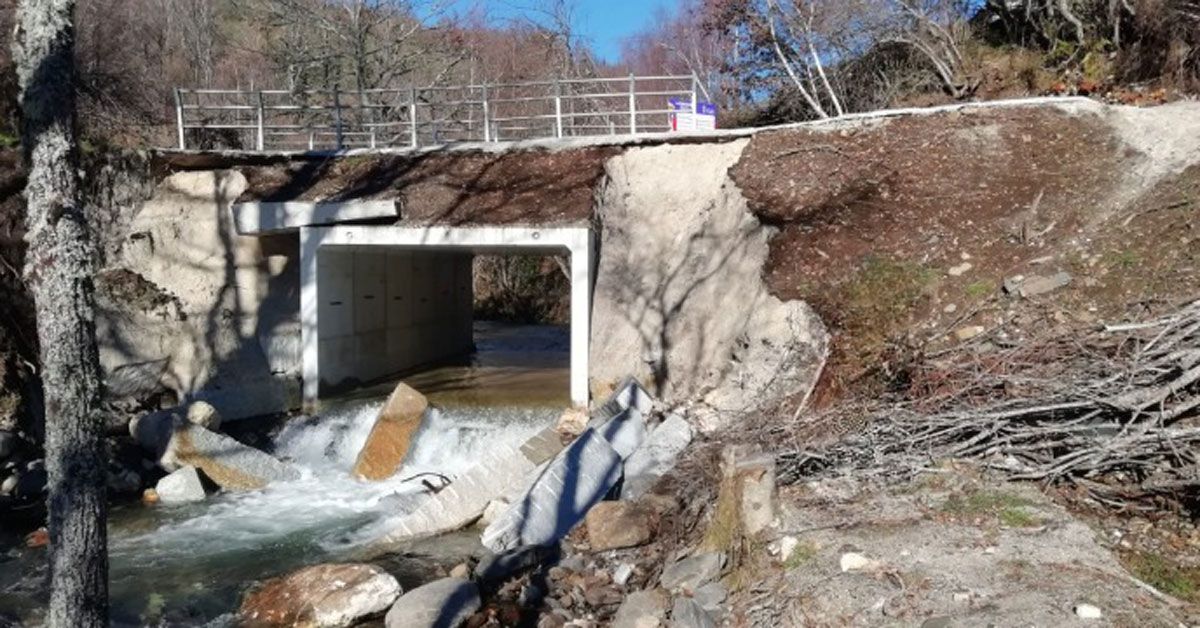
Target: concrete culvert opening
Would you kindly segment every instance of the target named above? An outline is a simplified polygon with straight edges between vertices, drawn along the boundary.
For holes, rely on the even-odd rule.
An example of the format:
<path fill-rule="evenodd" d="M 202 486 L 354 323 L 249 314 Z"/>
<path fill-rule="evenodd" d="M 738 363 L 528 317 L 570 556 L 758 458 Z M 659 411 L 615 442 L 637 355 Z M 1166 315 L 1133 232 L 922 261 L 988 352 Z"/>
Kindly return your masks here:
<path fill-rule="evenodd" d="M 587 404 L 587 351 L 591 277 L 590 236 L 588 228 L 485 228 L 329 227 L 302 230 L 302 289 L 301 306 L 305 404 L 314 409 L 321 399 L 358 389 L 391 384 L 401 377 L 421 389 L 446 392 L 487 390 L 489 395 L 528 394 L 580 405 Z"/>

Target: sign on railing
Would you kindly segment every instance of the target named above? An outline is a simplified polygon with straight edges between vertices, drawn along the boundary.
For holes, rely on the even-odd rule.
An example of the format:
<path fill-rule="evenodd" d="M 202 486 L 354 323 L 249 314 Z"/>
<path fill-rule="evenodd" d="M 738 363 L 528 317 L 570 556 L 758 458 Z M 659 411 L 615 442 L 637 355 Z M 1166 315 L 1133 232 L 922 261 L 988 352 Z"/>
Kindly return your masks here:
<path fill-rule="evenodd" d="M 694 75 L 675 76 L 635 76 L 484 85 L 430 87 L 421 89 L 319 90 L 298 91 L 264 90 L 175 89 L 178 147 L 182 149 L 314 150 L 438 145 L 456 142 L 484 142 L 715 129 L 715 108 L 697 99 L 698 81 Z"/>

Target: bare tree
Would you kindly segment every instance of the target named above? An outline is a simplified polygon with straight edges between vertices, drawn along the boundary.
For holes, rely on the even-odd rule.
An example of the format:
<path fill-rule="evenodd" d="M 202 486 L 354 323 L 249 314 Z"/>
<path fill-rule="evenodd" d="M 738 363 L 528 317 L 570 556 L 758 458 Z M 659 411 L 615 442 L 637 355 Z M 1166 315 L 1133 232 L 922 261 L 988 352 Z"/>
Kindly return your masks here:
<path fill-rule="evenodd" d="M 18 8 L 18 27 L 14 52 L 21 91 L 24 148 L 29 170 L 26 192 L 28 250 L 24 274 L 35 300 L 46 411 L 46 456 L 48 471 L 51 594 L 48 625 L 59 627 L 107 626 L 106 494 L 100 436 L 102 427 L 98 411 L 101 388 L 94 324 L 94 252 L 79 192 L 74 81 L 74 0 L 22 0 Z"/>

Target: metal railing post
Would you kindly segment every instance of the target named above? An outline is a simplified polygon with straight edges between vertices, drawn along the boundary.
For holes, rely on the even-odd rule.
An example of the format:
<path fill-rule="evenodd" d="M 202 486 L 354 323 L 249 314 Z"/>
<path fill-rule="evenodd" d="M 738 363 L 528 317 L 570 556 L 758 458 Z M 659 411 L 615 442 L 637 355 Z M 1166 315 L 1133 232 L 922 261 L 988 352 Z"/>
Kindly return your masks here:
<path fill-rule="evenodd" d="M 336 149 L 341 150 L 343 146 L 343 132 L 341 111 L 340 102 L 339 89 L 335 85 L 333 92 L 334 115 L 335 121 L 335 127 Z"/>
<path fill-rule="evenodd" d="M 636 80 L 634 75 L 630 73 L 629 80 L 629 118 L 630 134 L 637 134 L 636 91 Z"/>
<path fill-rule="evenodd" d="M 698 78 L 693 72 L 692 76 L 691 91 L 690 97 L 691 99 L 691 129 L 693 132 L 698 130 Z"/>
<path fill-rule="evenodd" d="M 366 124 L 369 125 L 369 145 L 371 149 L 376 148 L 377 144 L 376 130 L 374 109 L 370 105 L 365 92 L 360 90 L 360 107 L 367 121 Z"/>
<path fill-rule="evenodd" d="M 417 116 L 417 92 L 415 88 L 410 88 L 410 101 L 409 106 L 410 128 L 410 144 L 412 148 L 417 148 L 419 144 Z"/>
<path fill-rule="evenodd" d="M 556 134 L 556 138 L 563 138 L 563 133 L 562 97 L 562 90 L 561 83 L 555 79 L 554 86 Z"/>
<path fill-rule="evenodd" d="M 257 92 L 257 114 L 256 137 L 256 149 L 261 152 L 265 150 L 265 124 L 264 120 L 265 114 L 264 98 L 261 90 Z"/>
<path fill-rule="evenodd" d="M 186 145 L 184 123 L 184 115 L 181 92 L 177 87 L 174 91 L 175 104 L 177 123 L 177 134 L 178 146 L 180 150 L 186 150 Z"/>
<path fill-rule="evenodd" d="M 481 85 L 481 92 L 482 112 L 484 132 L 484 142 L 491 142 L 491 133 L 490 110 L 489 106 L 487 84 L 486 83 Z"/>

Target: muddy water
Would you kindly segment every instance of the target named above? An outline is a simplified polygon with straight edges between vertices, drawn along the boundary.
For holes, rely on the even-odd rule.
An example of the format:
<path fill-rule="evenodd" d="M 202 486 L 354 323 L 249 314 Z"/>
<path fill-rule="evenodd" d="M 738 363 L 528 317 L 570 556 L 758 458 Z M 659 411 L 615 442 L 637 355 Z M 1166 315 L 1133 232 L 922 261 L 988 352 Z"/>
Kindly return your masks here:
<path fill-rule="evenodd" d="M 454 476 L 468 469 L 479 453 L 500 442 L 520 442 L 552 421 L 568 402 L 568 336 L 565 329 L 550 327 L 510 327 L 479 323 L 476 330 L 477 353 L 464 360 L 403 378 L 427 396 L 436 409 L 417 435 L 410 460 L 393 479 L 373 484 L 352 478 L 349 471 L 393 382 L 383 382 L 324 403 L 317 416 L 291 419 L 272 436 L 273 454 L 293 462 L 303 473 L 299 480 L 274 484 L 258 492 L 214 495 L 200 504 L 115 507 L 110 515 L 110 590 L 113 625 L 228 626 L 242 592 L 254 581 L 309 564 L 357 558 L 362 543 L 389 518 L 410 510 L 425 498 L 418 485 L 402 480 L 425 470 Z M 0 541 L 0 627 L 14 619 L 29 625 L 38 625 L 45 600 L 46 576 L 44 550 L 27 550 L 11 539 Z M 479 548 L 477 534 L 466 532 L 432 539 L 380 562 L 408 588 L 426 582 Z"/>

